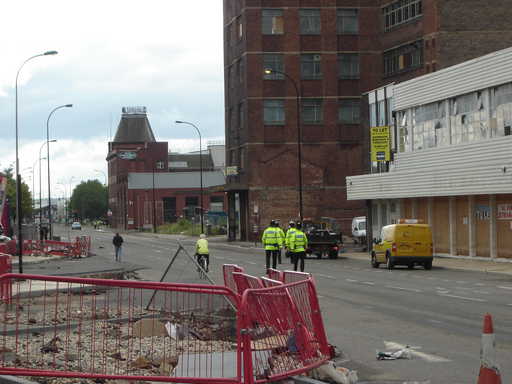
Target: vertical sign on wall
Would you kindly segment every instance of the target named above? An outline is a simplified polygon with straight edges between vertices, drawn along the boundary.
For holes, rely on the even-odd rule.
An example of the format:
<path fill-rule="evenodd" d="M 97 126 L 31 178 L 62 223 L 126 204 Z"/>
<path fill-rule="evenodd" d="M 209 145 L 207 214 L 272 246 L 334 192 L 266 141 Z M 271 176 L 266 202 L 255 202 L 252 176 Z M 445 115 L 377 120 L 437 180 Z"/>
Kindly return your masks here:
<path fill-rule="evenodd" d="M 371 127 L 371 162 L 388 162 L 391 160 L 390 151 L 390 126 L 383 126 L 379 127 Z"/>

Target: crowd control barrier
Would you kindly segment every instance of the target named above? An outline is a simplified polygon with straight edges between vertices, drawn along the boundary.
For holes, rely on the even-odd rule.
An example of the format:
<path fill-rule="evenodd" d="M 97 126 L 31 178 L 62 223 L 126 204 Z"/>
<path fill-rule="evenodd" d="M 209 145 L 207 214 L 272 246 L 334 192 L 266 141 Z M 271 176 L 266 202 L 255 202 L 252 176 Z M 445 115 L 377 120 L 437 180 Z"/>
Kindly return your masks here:
<path fill-rule="evenodd" d="M 6 303 L 10 303 L 12 294 L 11 281 L 7 279 L 8 280 L 0 280 L 0 301 Z M 12 272 L 12 257 L 7 254 L 0 253 L 0 275 L 6 274 Z"/>
<path fill-rule="evenodd" d="M 0 283 L 12 282 L 12 304 L 0 304 L 0 375 L 59 377 L 206 384 L 258 384 L 274 381 L 307 371 L 324 363 L 330 357 L 313 279 L 284 284 L 269 288 L 247 288 L 239 295 L 226 286 L 220 286 L 44 276 L 36 275 L 5 274 L 0 277 Z M 254 280 L 232 268 L 233 272 L 250 281 Z"/>
<path fill-rule="evenodd" d="M 67 242 L 48 240 L 23 240 L 23 255 L 28 256 L 55 255 L 73 257 L 85 257 L 89 255 L 91 247 L 91 236 L 81 236 L 75 238 L 74 242 Z M 17 254 L 16 250 L 17 248 L 16 240 L 12 240 L 2 244 L 0 244 L 0 253 L 3 253 L 13 255 Z"/>

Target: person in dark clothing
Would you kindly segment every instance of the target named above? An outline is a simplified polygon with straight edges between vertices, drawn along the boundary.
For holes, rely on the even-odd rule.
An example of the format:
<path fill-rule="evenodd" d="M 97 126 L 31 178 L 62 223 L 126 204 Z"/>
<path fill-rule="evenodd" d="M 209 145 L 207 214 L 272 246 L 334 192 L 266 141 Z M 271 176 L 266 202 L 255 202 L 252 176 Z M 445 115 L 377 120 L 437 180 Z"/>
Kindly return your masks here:
<path fill-rule="evenodd" d="M 118 234 L 117 232 L 113 239 L 113 243 L 115 250 L 115 261 L 121 261 L 122 247 L 123 242 L 124 242 L 123 238 Z"/>

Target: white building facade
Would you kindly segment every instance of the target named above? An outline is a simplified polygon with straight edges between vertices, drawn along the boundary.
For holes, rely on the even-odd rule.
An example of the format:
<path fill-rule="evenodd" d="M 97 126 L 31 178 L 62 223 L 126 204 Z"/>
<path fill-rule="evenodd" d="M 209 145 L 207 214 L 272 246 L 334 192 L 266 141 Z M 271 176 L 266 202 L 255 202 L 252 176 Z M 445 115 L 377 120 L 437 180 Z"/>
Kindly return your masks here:
<path fill-rule="evenodd" d="M 394 159 L 386 169 L 379 168 L 380 173 L 347 177 L 347 195 L 349 200 L 371 200 L 372 211 L 371 218 L 373 232 L 377 233 L 383 225 L 393 223 L 399 218 L 419 218 L 430 224 L 433 228 L 435 253 L 477 257 L 512 258 L 512 47 L 390 87 L 391 95 L 388 88 L 386 104 L 391 106 L 394 119 L 392 146 L 395 152 Z M 383 102 L 370 94 L 369 104 Z"/>

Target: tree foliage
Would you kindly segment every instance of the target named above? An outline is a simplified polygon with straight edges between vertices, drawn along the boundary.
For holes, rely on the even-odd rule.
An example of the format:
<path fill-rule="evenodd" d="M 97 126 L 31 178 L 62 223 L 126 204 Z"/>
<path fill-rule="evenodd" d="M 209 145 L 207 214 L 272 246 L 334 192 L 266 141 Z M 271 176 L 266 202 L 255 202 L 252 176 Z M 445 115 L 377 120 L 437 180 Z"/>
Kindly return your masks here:
<path fill-rule="evenodd" d="M 4 177 L 5 175 L 7 179 L 6 196 L 9 202 L 10 210 L 12 216 L 14 217 L 16 214 L 16 187 L 15 176 L 12 168 L 7 168 L 3 170 Z M 32 215 L 32 196 L 28 185 L 22 181 L 21 184 L 22 212 L 23 218 L 30 218 Z"/>
<path fill-rule="evenodd" d="M 72 194 L 70 203 L 71 215 L 80 219 L 87 219 L 92 220 L 107 216 L 106 215 L 107 207 L 107 188 L 97 180 L 88 180 L 87 182 L 83 182 L 76 186 Z"/>

